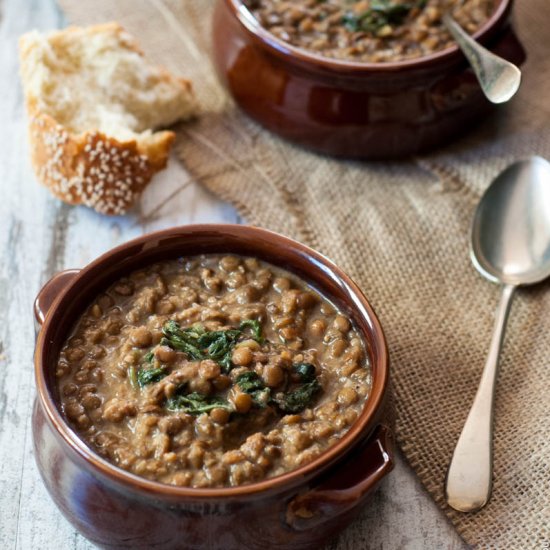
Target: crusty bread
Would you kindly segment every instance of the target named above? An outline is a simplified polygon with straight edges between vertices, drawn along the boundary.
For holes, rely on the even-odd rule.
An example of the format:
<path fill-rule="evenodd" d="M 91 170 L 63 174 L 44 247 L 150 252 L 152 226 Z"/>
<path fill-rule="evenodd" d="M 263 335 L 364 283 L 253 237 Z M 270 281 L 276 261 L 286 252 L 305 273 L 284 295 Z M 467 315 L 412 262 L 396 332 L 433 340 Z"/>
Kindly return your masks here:
<path fill-rule="evenodd" d="M 84 28 L 74 27 L 44 35 L 34 31 L 20 37 L 21 74 L 29 119 L 31 159 L 38 178 L 57 197 L 71 204 L 84 204 L 106 214 L 122 214 L 133 204 L 155 173 L 166 166 L 170 148 L 175 136 L 171 131 L 152 132 L 154 128 L 164 127 L 193 115 L 196 106 L 190 82 L 176 77 L 165 70 L 148 64 L 133 38 L 116 22 Z"/>

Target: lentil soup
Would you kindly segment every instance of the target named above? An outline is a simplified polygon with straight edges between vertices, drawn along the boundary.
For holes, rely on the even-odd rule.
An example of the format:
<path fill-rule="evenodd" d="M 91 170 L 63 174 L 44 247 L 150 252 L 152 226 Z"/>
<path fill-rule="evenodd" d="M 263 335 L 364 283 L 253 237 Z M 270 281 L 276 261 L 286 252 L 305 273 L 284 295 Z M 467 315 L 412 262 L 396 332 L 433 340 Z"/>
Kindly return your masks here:
<path fill-rule="evenodd" d="M 278 38 L 293 45 L 327 57 L 351 61 L 374 62 L 393 62 L 419 58 L 450 47 L 455 43 L 442 21 L 443 14 L 449 10 L 455 19 L 468 33 L 473 34 L 484 24 L 495 9 L 495 0 L 275 0 L 242 0 L 260 24 Z"/>
<path fill-rule="evenodd" d="M 169 484 L 199 488 L 243 485 L 288 472 L 313 460 L 344 435 L 362 410 L 371 388 L 371 371 L 368 350 L 348 318 L 318 292 L 296 276 L 257 259 L 232 256 L 209 255 L 153 264 L 114 283 L 87 308 L 61 351 L 56 372 L 64 416 L 89 446 L 115 465 L 143 477 Z"/>

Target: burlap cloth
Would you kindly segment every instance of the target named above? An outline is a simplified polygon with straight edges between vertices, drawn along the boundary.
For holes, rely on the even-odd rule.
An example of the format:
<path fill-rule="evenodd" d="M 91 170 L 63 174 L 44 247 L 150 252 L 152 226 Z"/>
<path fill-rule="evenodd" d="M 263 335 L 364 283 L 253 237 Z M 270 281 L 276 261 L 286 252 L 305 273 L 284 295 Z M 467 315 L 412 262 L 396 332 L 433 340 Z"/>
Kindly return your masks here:
<path fill-rule="evenodd" d="M 529 54 L 519 95 L 471 136 L 433 155 L 398 163 L 339 162 L 298 149 L 268 133 L 239 113 L 216 79 L 209 57 L 210 14 L 214 0 L 59 0 L 70 22 L 80 24 L 117 20 L 137 37 L 150 58 L 193 80 L 204 111 L 197 122 L 180 128 L 181 159 L 196 181 L 235 205 L 248 222 L 282 232 L 322 251 L 349 272 L 362 287 L 379 315 L 389 341 L 397 416 L 396 435 L 403 452 L 425 486 L 466 541 L 475 547 L 505 549 L 546 548 L 550 537 L 550 418 L 548 406 L 550 382 L 550 292 L 547 284 L 519 291 L 512 307 L 496 397 L 493 496 L 489 504 L 477 514 L 460 514 L 446 507 L 443 494 L 445 471 L 476 389 L 488 349 L 500 289 L 477 275 L 469 260 L 469 229 L 476 202 L 492 178 L 511 161 L 533 154 L 550 157 L 550 0 L 518 0 L 515 9 L 516 28 Z"/>

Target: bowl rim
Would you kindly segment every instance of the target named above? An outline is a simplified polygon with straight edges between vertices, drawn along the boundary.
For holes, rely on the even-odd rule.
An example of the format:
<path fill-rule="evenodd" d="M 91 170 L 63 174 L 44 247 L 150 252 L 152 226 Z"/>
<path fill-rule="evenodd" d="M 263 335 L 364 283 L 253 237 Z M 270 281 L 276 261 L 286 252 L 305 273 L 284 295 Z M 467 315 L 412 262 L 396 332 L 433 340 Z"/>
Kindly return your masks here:
<path fill-rule="evenodd" d="M 280 234 L 258 227 L 235 224 L 194 224 L 171 228 L 146 234 L 110 249 L 82 268 L 58 295 L 47 312 L 36 341 L 34 360 L 37 397 L 50 424 L 65 443 L 82 459 L 97 472 L 101 473 L 110 480 L 134 490 L 158 497 L 201 500 L 237 497 L 252 497 L 260 493 L 264 494 L 287 489 L 315 476 L 330 467 L 366 438 L 365 429 L 375 427 L 370 425 L 383 405 L 389 382 L 389 359 L 386 338 L 376 314 L 360 289 L 351 278 L 327 257 L 303 244 Z M 245 237 L 260 237 L 275 247 L 291 247 L 306 260 L 312 269 L 320 270 L 327 269 L 338 278 L 347 296 L 346 303 L 357 317 L 362 317 L 371 328 L 371 348 L 377 348 L 376 364 L 372 364 L 374 375 L 371 392 L 358 418 L 340 440 L 306 465 L 277 476 L 252 483 L 234 487 L 212 488 L 180 487 L 146 479 L 116 466 L 105 459 L 91 449 L 62 416 L 55 399 L 48 388 L 45 359 L 47 346 L 54 344 L 49 335 L 53 328 L 53 315 L 63 304 L 64 300 L 77 285 L 94 273 L 110 259 L 129 249 L 142 245 L 141 251 L 151 247 L 152 242 L 158 246 L 162 239 L 175 237 L 188 238 L 207 232 L 230 236 L 237 239 Z M 277 262 L 270 262 L 277 267 Z M 322 293 L 322 286 L 318 285 Z"/>
<path fill-rule="evenodd" d="M 278 57 L 290 62 L 298 62 L 320 69 L 336 72 L 365 73 L 393 73 L 408 69 L 423 69 L 440 62 L 451 62 L 461 60 L 462 54 L 457 44 L 425 56 L 407 60 L 388 62 L 359 62 L 330 58 L 293 45 L 278 38 L 262 26 L 245 5 L 242 0 L 222 0 L 249 35 L 263 47 Z M 514 0 L 495 0 L 498 4 L 489 18 L 472 36 L 476 41 L 483 42 L 492 32 L 495 27 L 507 16 Z"/>

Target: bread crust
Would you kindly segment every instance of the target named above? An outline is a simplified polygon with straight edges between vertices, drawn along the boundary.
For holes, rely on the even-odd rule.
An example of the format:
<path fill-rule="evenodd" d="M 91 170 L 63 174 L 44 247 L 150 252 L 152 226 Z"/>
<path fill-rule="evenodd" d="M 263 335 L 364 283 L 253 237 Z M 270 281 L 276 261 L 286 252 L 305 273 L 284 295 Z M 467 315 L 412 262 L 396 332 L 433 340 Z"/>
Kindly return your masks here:
<path fill-rule="evenodd" d="M 136 201 L 155 173 L 166 167 L 171 146 L 175 138 L 174 132 L 168 131 L 155 132 L 143 138 L 121 141 L 98 130 L 92 130 L 80 133 L 74 132 L 60 123 L 52 116 L 40 108 L 38 98 L 26 94 L 26 103 L 29 120 L 29 135 L 31 162 L 39 181 L 61 200 L 74 205 L 83 204 L 103 214 L 112 215 L 123 215 Z M 117 23 L 108 23 L 88 28 L 88 32 L 101 32 L 108 30 L 116 32 L 125 46 L 143 56 L 142 52 L 130 35 Z M 191 83 L 184 79 L 175 77 L 165 70 L 157 67 L 161 79 L 180 86 L 183 94 L 192 95 Z M 23 67 L 32 48 L 23 35 L 20 41 L 20 54 Z M 74 33 L 76 28 L 69 28 L 52 34 L 48 40 L 55 42 L 60 36 Z M 26 72 L 22 69 L 24 85 Z"/>
<path fill-rule="evenodd" d="M 98 131 L 85 132 L 80 134 L 74 134 L 58 123 L 49 115 L 38 111 L 30 112 L 29 137 L 32 164 L 39 181 L 61 200 L 74 205 L 83 204 L 103 214 L 112 215 L 121 215 L 131 208 L 155 173 L 166 167 L 169 151 L 176 134 L 170 131 L 158 132 L 157 143 L 153 155 L 146 151 L 140 151 L 136 140 L 121 142 Z"/>

